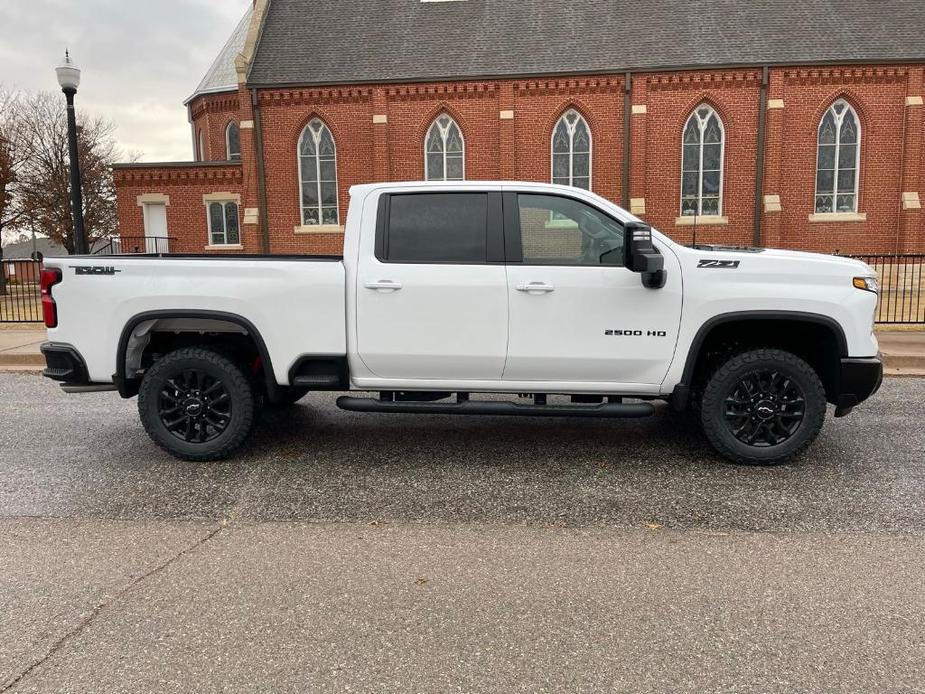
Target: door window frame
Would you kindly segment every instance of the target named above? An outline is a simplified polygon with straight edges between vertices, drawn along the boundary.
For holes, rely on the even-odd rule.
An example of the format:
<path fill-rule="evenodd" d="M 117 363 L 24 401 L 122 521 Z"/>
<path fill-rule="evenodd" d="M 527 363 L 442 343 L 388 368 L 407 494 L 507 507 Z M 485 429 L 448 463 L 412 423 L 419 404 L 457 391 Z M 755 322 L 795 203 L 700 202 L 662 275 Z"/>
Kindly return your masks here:
<path fill-rule="evenodd" d="M 380 263 L 406 265 L 496 265 L 505 263 L 505 243 L 502 216 L 502 195 L 501 191 L 475 190 L 422 190 L 381 194 L 378 201 L 375 240 L 375 257 Z M 486 261 L 466 261 L 434 260 L 420 261 L 394 260 L 388 258 L 389 243 L 391 202 L 392 197 L 411 195 L 465 195 L 487 195 L 486 236 Z"/>
<path fill-rule="evenodd" d="M 534 192 L 525 190 L 523 191 L 504 191 L 503 196 L 503 210 L 505 253 L 505 263 L 513 265 L 540 267 L 599 268 L 624 268 L 624 265 L 607 265 L 599 264 L 595 265 L 547 263 L 533 263 L 524 261 L 520 216 L 519 195 L 530 195 L 561 198 L 585 205 L 610 220 L 624 229 L 624 244 L 625 240 L 625 223 L 612 215 L 580 198 L 555 192 Z"/>

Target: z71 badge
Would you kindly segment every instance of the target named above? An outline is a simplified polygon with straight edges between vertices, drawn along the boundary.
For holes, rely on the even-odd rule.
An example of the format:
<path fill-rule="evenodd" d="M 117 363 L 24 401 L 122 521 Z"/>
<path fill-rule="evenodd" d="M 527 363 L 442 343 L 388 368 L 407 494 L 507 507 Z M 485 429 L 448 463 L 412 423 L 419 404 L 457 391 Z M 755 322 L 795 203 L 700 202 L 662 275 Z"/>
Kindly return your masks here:
<path fill-rule="evenodd" d="M 735 269 L 739 268 L 740 261 L 736 260 L 724 260 L 702 259 L 698 263 L 697 268 Z"/>

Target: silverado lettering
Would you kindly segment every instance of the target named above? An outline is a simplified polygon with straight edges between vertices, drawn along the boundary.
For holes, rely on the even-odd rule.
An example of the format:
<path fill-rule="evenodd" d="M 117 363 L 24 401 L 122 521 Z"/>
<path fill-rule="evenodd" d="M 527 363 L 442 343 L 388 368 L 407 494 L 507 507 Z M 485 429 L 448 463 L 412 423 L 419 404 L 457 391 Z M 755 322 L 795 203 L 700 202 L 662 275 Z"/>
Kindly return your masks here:
<path fill-rule="evenodd" d="M 113 275 L 116 273 L 122 271 L 110 266 L 75 266 L 74 270 L 76 275 Z"/>

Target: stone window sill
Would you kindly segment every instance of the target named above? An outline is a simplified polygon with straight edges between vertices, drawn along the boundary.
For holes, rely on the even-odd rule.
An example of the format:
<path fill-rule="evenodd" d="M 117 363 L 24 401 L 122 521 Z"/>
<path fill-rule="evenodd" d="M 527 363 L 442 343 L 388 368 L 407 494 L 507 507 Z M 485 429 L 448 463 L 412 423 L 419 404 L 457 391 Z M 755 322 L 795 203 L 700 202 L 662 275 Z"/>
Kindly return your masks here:
<path fill-rule="evenodd" d="M 210 251 L 233 250 L 243 250 L 243 245 L 239 244 L 221 244 L 217 245 L 205 245 L 204 250 Z"/>
<path fill-rule="evenodd" d="M 341 225 L 303 225 L 294 227 L 294 234 L 330 234 L 335 233 L 344 234 L 344 227 Z"/>
<path fill-rule="evenodd" d="M 676 226 L 706 226 L 719 226 L 728 225 L 729 221 L 727 216 L 711 215 L 700 215 L 698 216 L 685 216 L 677 217 L 675 221 Z"/>
<path fill-rule="evenodd" d="M 865 222 L 867 218 L 866 213 L 816 213 L 808 215 L 809 223 L 833 223 L 856 222 Z"/>

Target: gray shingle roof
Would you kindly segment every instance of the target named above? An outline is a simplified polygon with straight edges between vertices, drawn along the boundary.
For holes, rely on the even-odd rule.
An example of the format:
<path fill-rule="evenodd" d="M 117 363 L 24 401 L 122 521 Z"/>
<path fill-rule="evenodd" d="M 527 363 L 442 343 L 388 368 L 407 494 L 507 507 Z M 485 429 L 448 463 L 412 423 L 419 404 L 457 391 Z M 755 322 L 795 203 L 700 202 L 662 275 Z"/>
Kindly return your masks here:
<path fill-rule="evenodd" d="M 193 94 L 186 101 L 187 103 L 197 96 L 202 94 L 228 90 L 237 88 L 237 74 L 235 66 L 235 59 L 244 46 L 253 10 L 251 6 L 247 11 L 197 87 Z"/>
<path fill-rule="evenodd" d="M 271 0 L 248 81 L 253 84 L 329 84 L 524 75 L 567 74 L 722 65 L 908 61 L 925 61 L 925 0 L 468 0 L 422 3 L 417 0 Z"/>
<path fill-rule="evenodd" d="M 33 251 L 33 243 L 31 239 L 7 244 L 3 246 L 3 255 L 5 259 L 29 259 Z M 36 237 L 35 249 L 47 257 L 59 257 L 68 255 L 67 251 L 64 247 L 48 238 L 42 237 Z"/>

